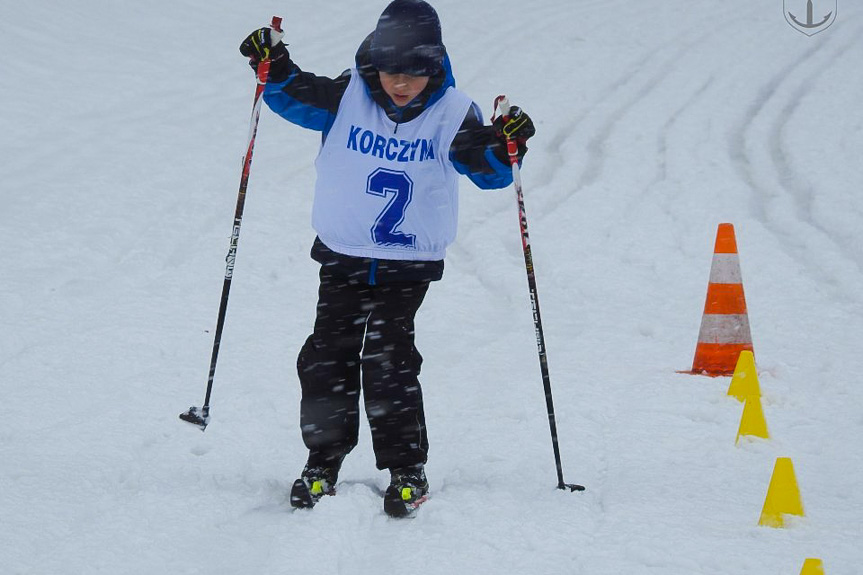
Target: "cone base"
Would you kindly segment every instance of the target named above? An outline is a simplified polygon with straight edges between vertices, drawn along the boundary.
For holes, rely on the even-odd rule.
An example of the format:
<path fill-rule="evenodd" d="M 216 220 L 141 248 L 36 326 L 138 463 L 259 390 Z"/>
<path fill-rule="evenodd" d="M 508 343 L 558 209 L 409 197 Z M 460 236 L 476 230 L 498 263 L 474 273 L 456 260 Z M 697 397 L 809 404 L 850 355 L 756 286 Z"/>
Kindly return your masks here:
<path fill-rule="evenodd" d="M 720 344 L 698 343 L 692 368 L 688 373 L 696 375 L 721 376 L 733 375 L 735 370 L 740 353 L 745 350 L 753 351 L 752 343 L 728 344 Z"/>
<path fill-rule="evenodd" d="M 784 518 L 782 514 L 762 514 L 758 522 L 759 526 L 768 527 L 776 529 L 781 529 L 785 527 L 785 523 Z"/>
<path fill-rule="evenodd" d="M 804 562 L 800 575 L 824 575 L 824 571 L 823 564 L 822 560 L 817 558 L 807 558 Z"/>

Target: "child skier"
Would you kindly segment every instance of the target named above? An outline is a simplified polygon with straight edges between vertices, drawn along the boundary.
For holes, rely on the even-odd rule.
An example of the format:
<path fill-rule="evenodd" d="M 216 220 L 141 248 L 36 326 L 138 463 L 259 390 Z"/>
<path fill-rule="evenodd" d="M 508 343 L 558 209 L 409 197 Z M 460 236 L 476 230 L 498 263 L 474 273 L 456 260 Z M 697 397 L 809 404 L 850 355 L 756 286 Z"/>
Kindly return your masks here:
<path fill-rule="evenodd" d="M 442 278 L 445 250 L 456 237 L 458 174 L 466 175 L 481 189 L 503 188 L 513 183 L 503 134 L 519 142 L 519 161 L 527 151 L 525 143 L 536 131 L 528 115 L 513 107 L 506 124 L 502 118 L 485 127 L 479 107 L 456 88 L 436 11 L 423 0 L 393 0 L 383 11 L 375 29 L 358 48 L 355 67 L 332 79 L 304 72 L 292 61 L 279 32 L 263 27 L 247 37 L 239 49 L 255 69 L 263 58 L 272 61 L 263 99 L 274 112 L 295 124 L 322 132 L 322 144 L 316 161 L 317 177 L 311 222 L 317 234 L 310 256 L 321 264 L 319 294 L 313 331 L 300 350 L 297 364 L 302 393 L 300 422 L 303 440 L 309 451 L 307 463 L 290 491 L 292 507 L 311 508 L 324 495 L 333 495 L 341 463 L 358 442 L 360 389 L 363 395 L 378 469 L 389 469 L 391 481 L 384 498 L 384 511 L 395 517 L 410 515 L 426 498 L 428 484 L 424 470 L 429 449 L 419 379 L 422 358 L 414 345 L 414 318 L 431 282 Z"/>

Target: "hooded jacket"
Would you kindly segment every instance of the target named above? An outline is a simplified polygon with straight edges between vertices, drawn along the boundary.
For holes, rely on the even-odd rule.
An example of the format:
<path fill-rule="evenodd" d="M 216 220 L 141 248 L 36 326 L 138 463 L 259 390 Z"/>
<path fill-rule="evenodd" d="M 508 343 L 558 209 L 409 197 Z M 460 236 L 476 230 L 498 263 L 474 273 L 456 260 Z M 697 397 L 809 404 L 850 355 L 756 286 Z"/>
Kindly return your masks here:
<path fill-rule="evenodd" d="M 272 62 L 269 79 L 264 92 L 264 100 L 272 111 L 294 124 L 321 132 L 325 141 L 333 123 L 340 103 L 349 83 L 351 71 L 347 70 L 335 78 L 318 76 L 301 69 L 286 55 Z M 474 103 L 466 115 L 449 151 L 449 157 L 457 172 L 468 177 L 474 184 L 483 189 L 505 188 L 512 183 L 512 174 L 504 143 L 496 136 L 493 127 L 484 125 L 479 107 Z M 333 252 L 316 237 L 311 254 L 327 271 L 371 285 L 404 281 L 433 281 L 442 278 L 443 261 L 403 261 L 353 257 Z M 360 46 L 355 56 L 356 66 L 368 94 L 396 124 L 407 122 L 415 118 L 441 98 L 447 89 L 456 85 L 448 56 L 444 57 L 443 69 L 430 79 L 424 91 L 405 107 L 397 107 L 382 88 L 377 70 L 371 63 L 369 48 L 372 37 L 371 33 Z"/>

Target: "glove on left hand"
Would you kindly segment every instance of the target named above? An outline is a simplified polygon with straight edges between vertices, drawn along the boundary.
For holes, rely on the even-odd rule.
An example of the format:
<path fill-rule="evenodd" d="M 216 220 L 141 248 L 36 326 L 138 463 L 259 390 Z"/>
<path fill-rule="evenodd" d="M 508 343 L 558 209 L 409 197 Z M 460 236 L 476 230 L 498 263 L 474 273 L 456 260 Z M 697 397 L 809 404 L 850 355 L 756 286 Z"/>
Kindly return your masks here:
<path fill-rule="evenodd" d="M 510 108 L 510 112 L 505 121 L 503 116 L 498 116 L 493 123 L 498 137 L 509 139 L 513 139 L 520 143 L 526 142 L 526 140 L 535 135 L 536 130 L 533 122 L 529 116 L 518 107 L 514 106 Z"/>
<path fill-rule="evenodd" d="M 502 115 L 494 119 L 493 126 L 497 137 L 503 141 L 510 139 L 516 141 L 518 148 L 518 157 L 520 161 L 527 152 L 526 140 L 534 136 L 536 132 L 534 124 L 530 117 L 518 107 L 512 106 L 508 115 L 505 121 Z"/>

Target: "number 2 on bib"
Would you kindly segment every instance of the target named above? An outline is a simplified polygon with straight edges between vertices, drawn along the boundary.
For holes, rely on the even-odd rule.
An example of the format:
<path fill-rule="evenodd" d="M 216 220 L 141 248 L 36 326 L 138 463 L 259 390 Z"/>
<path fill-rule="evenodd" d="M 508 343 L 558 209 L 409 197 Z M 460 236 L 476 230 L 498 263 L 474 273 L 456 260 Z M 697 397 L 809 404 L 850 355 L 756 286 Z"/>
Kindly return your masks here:
<path fill-rule="evenodd" d="M 407 207 L 412 200 L 413 183 L 406 173 L 382 168 L 378 168 L 368 177 L 366 193 L 385 198 L 392 196 L 386 206 L 380 213 L 371 229 L 372 238 L 375 244 L 385 246 L 398 246 L 415 248 L 416 236 L 412 234 L 406 234 L 396 229 L 404 220 Z"/>

